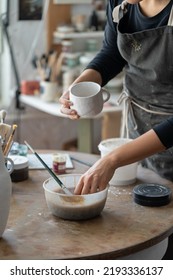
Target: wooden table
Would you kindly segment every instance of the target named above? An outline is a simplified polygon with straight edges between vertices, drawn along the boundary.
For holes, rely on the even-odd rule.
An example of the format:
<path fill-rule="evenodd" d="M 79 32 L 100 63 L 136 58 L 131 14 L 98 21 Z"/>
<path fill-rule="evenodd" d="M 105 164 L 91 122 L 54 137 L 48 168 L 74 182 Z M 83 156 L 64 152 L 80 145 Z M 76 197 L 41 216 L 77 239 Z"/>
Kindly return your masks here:
<path fill-rule="evenodd" d="M 134 185 L 110 187 L 106 204 L 102 213 L 99 217 L 85 221 L 67 221 L 53 216 L 49 211 L 47 207 L 42 186 L 44 180 L 48 178 L 49 174 L 44 170 L 29 170 L 29 180 L 18 183 L 13 183 L 13 189 L 10 213 L 7 226 L 2 238 L 0 240 L 0 259 L 113 259 L 122 258 L 130 254 L 133 254 L 160 242 L 173 233 L 173 199 L 167 206 L 157 207 L 146 207 L 135 204 L 132 198 L 132 189 Z M 173 183 L 163 179 L 154 173 L 140 167 L 138 171 L 138 178 L 136 184 L 143 182 L 148 182 L 165 184 L 173 190 Z M 69 152 L 74 157 L 93 163 L 99 158 L 99 156 L 80 153 Z M 74 173 L 84 173 L 88 167 L 74 161 L 75 169 L 67 172 Z"/>

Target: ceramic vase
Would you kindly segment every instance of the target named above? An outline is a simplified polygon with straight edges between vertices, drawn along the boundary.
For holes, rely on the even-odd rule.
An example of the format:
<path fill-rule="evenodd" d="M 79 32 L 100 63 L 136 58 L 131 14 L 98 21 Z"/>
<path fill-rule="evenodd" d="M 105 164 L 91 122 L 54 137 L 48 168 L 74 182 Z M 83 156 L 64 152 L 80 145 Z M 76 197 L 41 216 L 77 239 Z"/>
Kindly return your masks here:
<path fill-rule="evenodd" d="M 1 238 L 3 234 L 6 227 L 9 214 L 11 197 L 12 191 L 12 185 L 11 178 L 9 172 L 6 167 L 5 163 L 5 159 L 3 154 L 1 144 L 0 146 L 0 236 Z"/>

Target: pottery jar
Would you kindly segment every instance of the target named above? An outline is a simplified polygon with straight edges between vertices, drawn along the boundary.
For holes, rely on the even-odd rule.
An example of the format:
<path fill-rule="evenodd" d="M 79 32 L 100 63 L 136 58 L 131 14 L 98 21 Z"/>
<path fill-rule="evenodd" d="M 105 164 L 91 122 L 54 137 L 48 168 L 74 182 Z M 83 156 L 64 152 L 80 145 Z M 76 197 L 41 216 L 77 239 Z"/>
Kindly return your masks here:
<path fill-rule="evenodd" d="M 7 222 L 9 214 L 10 207 L 10 203 L 12 191 L 12 184 L 10 176 L 10 174 L 9 173 L 13 170 L 11 169 L 8 170 L 6 167 L 5 162 L 6 161 L 3 154 L 1 144 L 0 145 L 0 237 L 1 237 L 6 227 Z"/>

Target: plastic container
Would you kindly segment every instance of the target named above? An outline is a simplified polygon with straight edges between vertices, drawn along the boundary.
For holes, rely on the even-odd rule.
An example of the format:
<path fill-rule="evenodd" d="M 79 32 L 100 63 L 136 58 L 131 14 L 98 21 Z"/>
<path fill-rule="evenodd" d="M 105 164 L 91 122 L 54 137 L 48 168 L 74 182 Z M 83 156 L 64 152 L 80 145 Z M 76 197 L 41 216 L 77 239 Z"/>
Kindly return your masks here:
<path fill-rule="evenodd" d="M 11 178 L 12 182 L 18 182 L 23 181 L 28 179 L 29 171 L 29 167 L 28 169 L 29 162 L 27 157 L 16 155 L 11 155 L 13 156 L 9 156 L 13 161 L 14 165 L 14 169 L 12 173 L 11 174 Z"/>
<path fill-rule="evenodd" d="M 110 185 L 126 185 L 134 183 L 136 180 L 137 174 L 137 170 L 138 162 L 131 164 L 118 168 L 115 172 L 110 182 L 109 181 Z M 105 156 L 113 150 L 131 141 L 132 141 L 132 139 L 120 138 L 111 138 L 103 141 L 98 145 L 98 148 L 101 154 L 101 157 Z"/>
<path fill-rule="evenodd" d="M 52 214 L 61 218 L 71 220 L 84 220 L 93 218 L 99 215 L 102 211 L 105 205 L 107 197 L 108 187 L 102 191 L 98 191 L 97 193 L 82 195 L 66 195 L 61 188 L 53 178 L 49 178 L 43 183 L 43 187 L 45 191 L 45 196 L 48 207 Z M 62 175 L 58 176 L 60 180 L 64 183 L 64 185 L 68 188 L 73 192 L 74 189 L 82 174 L 68 174 L 66 175 Z"/>
<path fill-rule="evenodd" d="M 66 173 L 66 156 L 60 153 L 56 153 L 52 155 L 53 159 L 53 171 L 57 174 L 62 174 Z"/>

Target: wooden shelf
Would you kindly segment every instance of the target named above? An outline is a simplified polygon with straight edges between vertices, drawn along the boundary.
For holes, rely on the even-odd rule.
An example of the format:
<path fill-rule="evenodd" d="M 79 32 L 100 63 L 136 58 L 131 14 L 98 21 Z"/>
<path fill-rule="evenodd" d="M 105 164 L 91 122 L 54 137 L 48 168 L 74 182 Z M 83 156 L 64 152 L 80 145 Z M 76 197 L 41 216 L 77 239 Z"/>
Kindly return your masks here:
<path fill-rule="evenodd" d="M 91 4 L 92 2 L 92 0 L 81 0 L 83 1 L 79 0 L 53 0 L 53 3 L 56 4 Z"/>
<path fill-rule="evenodd" d="M 103 37 L 104 33 L 103 31 L 87 32 L 88 31 L 84 32 L 78 32 L 64 33 L 56 31 L 53 33 L 54 37 L 54 43 L 58 43 L 63 39 L 72 39 L 89 38 L 99 38 Z"/>

